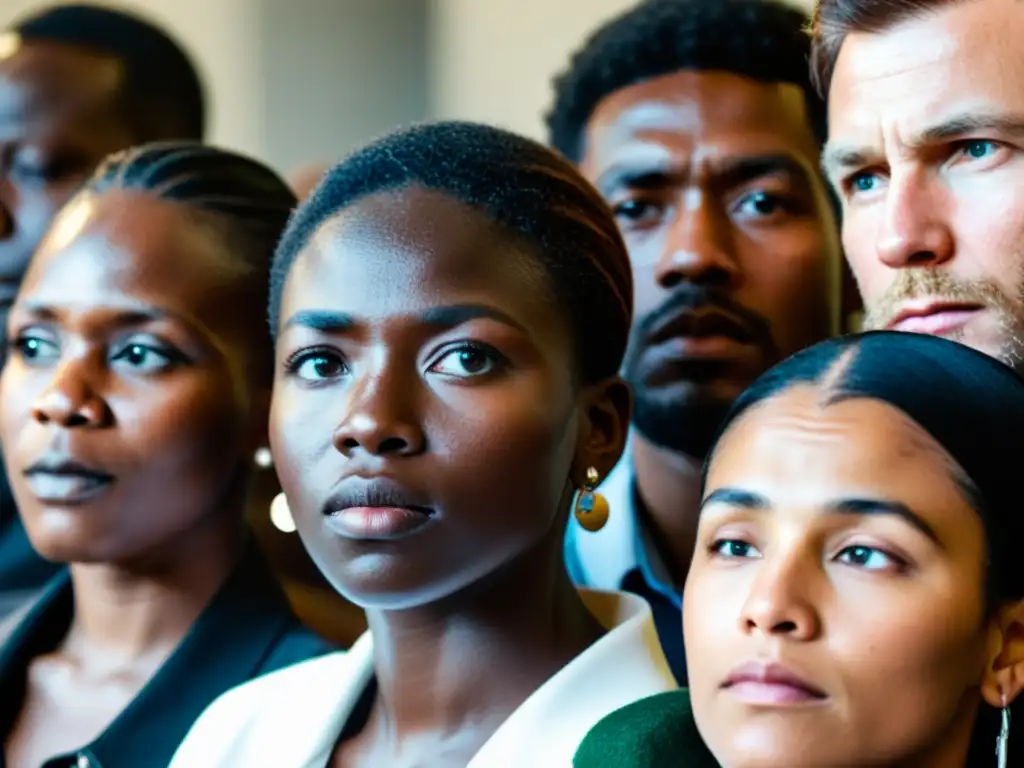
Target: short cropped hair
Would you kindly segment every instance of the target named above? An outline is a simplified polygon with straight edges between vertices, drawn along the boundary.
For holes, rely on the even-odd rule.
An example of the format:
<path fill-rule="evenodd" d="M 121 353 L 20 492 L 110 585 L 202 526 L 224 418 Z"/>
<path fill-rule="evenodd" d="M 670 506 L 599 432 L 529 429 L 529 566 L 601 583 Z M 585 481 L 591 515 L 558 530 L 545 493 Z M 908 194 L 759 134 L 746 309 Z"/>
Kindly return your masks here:
<path fill-rule="evenodd" d="M 118 60 L 123 65 L 122 102 L 126 119 L 138 143 L 159 140 L 179 139 L 200 140 L 204 138 L 206 117 L 204 89 L 195 65 L 184 49 L 167 34 L 152 23 L 127 12 L 83 4 L 67 4 L 54 6 L 16 22 L 11 31 L 25 41 L 44 41 L 82 47 Z"/>
<path fill-rule="evenodd" d="M 821 97 L 826 98 L 840 49 L 847 35 L 852 32 L 875 33 L 887 29 L 904 20 L 918 16 L 952 3 L 957 0 L 819 0 L 816 4 L 812 21 L 811 77 Z"/>
<path fill-rule="evenodd" d="M 438 191 L 484 214 L 510 235 L 529 247 L 550 277 L 554 294 L 572 331 L 576 355 L 577 379 L 588 384 L 616 374 L 622 362 L 632 317 L 632 279 L 627 252 L 610 210 L 598 194 L 565 159 L 536 142 L 496 128 L 464 122 L 442 122 L 401 130 L 360 149 L 326 173 L 320 184 L 296 212 L 281 241 L 274 263 L 269 314 L 272 332 L 277 331 L 282 293 L 291 265 L 321 225 L 362 198 L 381 192 L 416 186 Z"/>
<path fill-rule="evenodd" d="M 554 81 L 554 104 L 547 118 L 550 143 L 572 161 L 579 164 L 584 153 L 583 139 L 586 125 L 597 105 L 611 93 L 648 79 L 686 70 L 722 70 L 767 83 L 791 83 L 803 89 L 811 130 L 821 144 L 826 138 L 826 111 L 808 75 L 810 40 L 806 32 L 808 17 L 799 10 L 775 0 L 647 0 L 599 28 L 572 58 L 569 68 Z"/>

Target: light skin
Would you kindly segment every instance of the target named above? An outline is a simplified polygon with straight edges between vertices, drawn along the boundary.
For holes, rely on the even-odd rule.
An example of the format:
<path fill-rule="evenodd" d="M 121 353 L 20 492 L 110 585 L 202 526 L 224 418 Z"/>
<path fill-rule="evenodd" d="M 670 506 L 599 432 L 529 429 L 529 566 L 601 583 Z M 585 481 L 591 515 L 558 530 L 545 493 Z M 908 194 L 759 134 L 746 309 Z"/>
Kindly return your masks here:
<path fill-rule="evenodd" d="M 899 322 L 901 310 L 924 310 L 937 303 L 930 320 L 903 322 L 897 329 L 943 334 L 1018 366 L 1022 363 L 1024 311 L 1024 124 L 1024 62 L 1018 54 L 1024 28 L 1024 6 L 1016 0 L 975 0 L 952 4 L 872 34 L 849 34 L 840 48 L 829 92 L 829 138 L 823 162 L 828 178 L 843 199 L 842 242 L 874 328 Z"/>
<path fill-rule="evenodd" d="M 76 198 L 61 215 L 33 261 L 7 326 L 13 354 L 0 379 L 0 437 L 20 514 L 33 546 L 46 558 L 70 563 L 75 605 L 70 631 L 54 651 L 31 660 L 22 712 L 4 745 L 7 766 L 34 768 L 52 756 L 90 743 L 133 698 L 174 650 L 236 562 L 241 548 L 245 490 L 253 450 L 264 440 L 269 392 L 266 355 L 257 355 L 252 326 L 262 313 L 249 284 L 239 278 L 238 265 L 219 229 L 199 223 L 189 208 L 136 193 L 110 192 Z M 24 473 L 41 459 L 75 461 L 114 478 L 83 495 L 81 479 Z M 192 279 L 179 279 L 185 263 Z"/>
<path fill-rule="evenodd" d="M 1024 610 L 1018 602 L 988 613 L 984 601 L 986 540 L 981 518 L 964 497 L 962 470 L 932 437 L 893 406 L 874 400 L 853 399 L 825 405 L 821 388 L 802 384 L 755 406 L 731 425 L 711 457 L 694 561 L 684 592 L 684 626 L 694 713 L 702 736 L 720 762 L 733 768 L 822 768 L 861 765 L 963 768 L 978 709 L 1014 701 L 1024 683 Z M 764 684 L 729 684 L 736 669 L 745 663 L 781 665 L 815 693 Z"/>
<path fill-rule="evenodd" d="M 619 378 L 579 387 L 570 363 L 575 353 L 569 327 L 536 255 L 504 234 L 481 214 L 439 193 L 414 187 L 365 197 L 322 226 L 293 264 L 283 295 L 271 433 L 278 469 L 298 530 L 312 557 L 338 591 L 366 609 L 374 640 L 374 668 L 379 689 L 368 721 L 354 737 L 338 744 L 330 764 L 337 766 L 416 765 L 463 766 L 526 697 L 603 633 L 570 584 L 562 557 L 562 541 L 573 490 L 582 484 L 591 465 L 603 476 L 622 454 L 630 397 Z M 333 494 L 386 486 L 430 512 L 413 530 L 381 537 L 340 532 L 323 508 Z"/>
<path fill-rule="evenodd" d="M 0 149 L 5 157 L 0 173 L 4 183 L 0 185 L 0 327 L 4 324 L 16 291 L 33 252 L 59 210 L 81 186 L 105 156 L 136 143 L 119 101 L 122 72 L 116 60 L 72 46 L 39 42 L 23 43 L 11 48 L 6 37 L 0 49 Z"/>
<path fill-rule="evenodd" d="M 685 576 L 692 551 L 699 499 L 699 471 L 707 445 L 670 445 L 644 433 L 642 407 L 648 401 L 656 410 L 655 423 L 679 424 L 679 431 L 711 436 L 724 409 L 762 372 L 779 359 L 832 334 L 839 326 L 839 249 L 825 188 L 817 170 L 820 150 L 810 128 L 802 91 L 796 85 L 759 83 L 724 71 L 686 71 L 658 77 L 618 90 L 599 103 L 587 124 L 581 169 L 613 207 L 629 249 L 634 274 L 636 314 L 633 362 L 626 369 L 637 394 L 637 432 L 633 446 L 639 494 L 668 550 L 669 566 L 678 584 Z M 738 321 L 748 340 L 739 343 L 726 331 L 713 349 L 699 349 L 701 340 L 676 332 L 667 344 L 644 333 L 651 317 L 670 318 L 687 310 L 724 312 Z M 691 302 L 678 302 L 679 291 L 692 287 Z"/>

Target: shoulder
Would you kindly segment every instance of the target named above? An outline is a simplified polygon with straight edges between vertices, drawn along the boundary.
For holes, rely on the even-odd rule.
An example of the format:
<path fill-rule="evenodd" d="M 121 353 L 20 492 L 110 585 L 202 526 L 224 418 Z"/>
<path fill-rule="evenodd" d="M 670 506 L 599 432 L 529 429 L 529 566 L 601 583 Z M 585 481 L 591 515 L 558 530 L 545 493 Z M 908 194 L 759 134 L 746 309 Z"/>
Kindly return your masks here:
<path fill-rule="evenodd" d="M 171 762 L 171 768 L 192 768 L 210 765 L 237 765 L 233 757 L 263 743 L 266 733 L 274 740 L 275 724 L 281 722 L 297 702 L 307 702 L 310 698 L 341 684 L 351 675 L 348 652 L 338 651 L 299 662 L 249 681 L 221 695 L 206 709 L 193 726 Z"/>
<path fill-rule="evenodd" d="M 680 689 L 642 699 L 613 712 L 597 723 L 585 737 L 578 748 L 573 761 L 574 768 L 650 768 L 660 766 L 678 766 L 682 768 L 717 768 L 718 764 L 702 741 L 693 718 L 688 690 Z"/>

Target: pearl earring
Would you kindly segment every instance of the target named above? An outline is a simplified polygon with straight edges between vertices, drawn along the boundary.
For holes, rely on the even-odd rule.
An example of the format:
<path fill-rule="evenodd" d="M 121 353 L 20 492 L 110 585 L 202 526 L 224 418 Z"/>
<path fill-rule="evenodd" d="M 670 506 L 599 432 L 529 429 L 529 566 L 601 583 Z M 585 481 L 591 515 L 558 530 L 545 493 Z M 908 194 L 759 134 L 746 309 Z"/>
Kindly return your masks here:
<path fill-rule="evenodd" d="M 262 469 L 269 469 L 274 466 L 273 457 L 269 448 L 265 447 L 261 447 L 254 453 L 254 461 L 257 466 Z"/>
<path fill-rule="evenodd" d="M 296 528 L 287 500 L 283 492 L 277 495 L 273 500 L 270 507 L 270 519 L 275 528 L 284 533 L 294 533 Z"/>

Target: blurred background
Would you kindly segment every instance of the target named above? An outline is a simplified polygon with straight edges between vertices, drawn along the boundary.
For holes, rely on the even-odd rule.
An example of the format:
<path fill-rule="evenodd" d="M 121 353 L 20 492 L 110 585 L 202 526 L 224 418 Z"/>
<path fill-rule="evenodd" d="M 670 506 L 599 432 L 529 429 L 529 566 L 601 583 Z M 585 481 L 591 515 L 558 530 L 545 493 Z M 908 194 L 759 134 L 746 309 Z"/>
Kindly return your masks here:
<path fill-rule="evenodd" d="M 211 142 L 258 156 L 285 174 L 307 165 L 339 158 L 355 146 L 394 127 L 425 119 L 457 118 L 484 121 L 543 139 L 543 115 L 550 99 L 550 81 L 589 31 L 608 17 L 634 4 L 636 0 L 119 0 L 91 0 L 101 4 L 133 10 L 161 23 L 191 51 L 210 86 Z M 38 0 L 0 0 L 0 24 L 6 25 L 23 14 L 52 4 Z M 813 0 L 791 0 L 792 4 L 810 8 Z"/>

